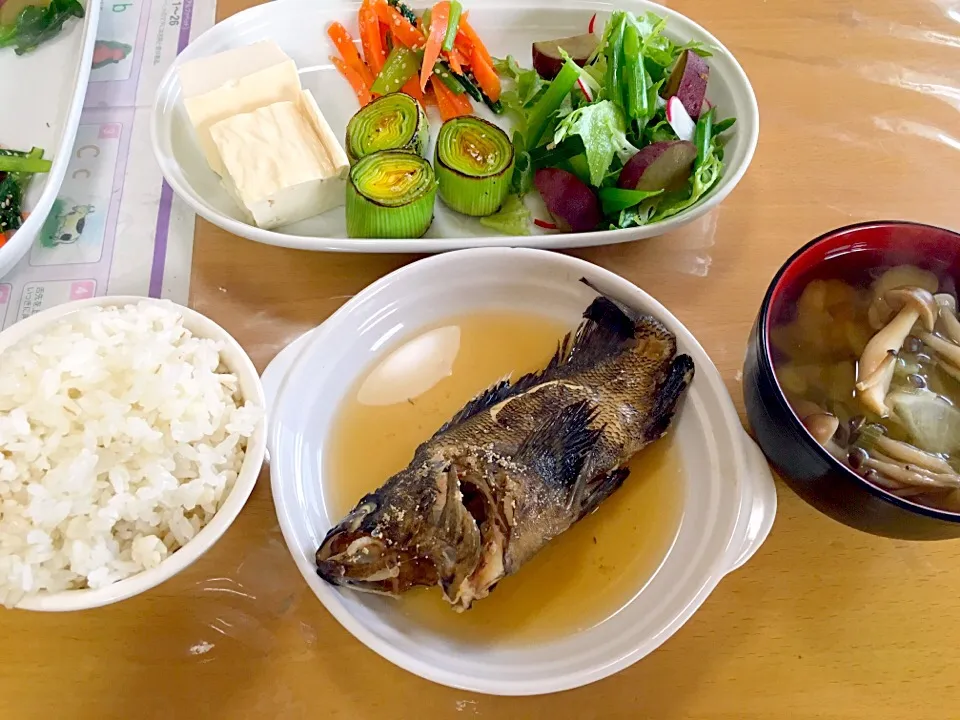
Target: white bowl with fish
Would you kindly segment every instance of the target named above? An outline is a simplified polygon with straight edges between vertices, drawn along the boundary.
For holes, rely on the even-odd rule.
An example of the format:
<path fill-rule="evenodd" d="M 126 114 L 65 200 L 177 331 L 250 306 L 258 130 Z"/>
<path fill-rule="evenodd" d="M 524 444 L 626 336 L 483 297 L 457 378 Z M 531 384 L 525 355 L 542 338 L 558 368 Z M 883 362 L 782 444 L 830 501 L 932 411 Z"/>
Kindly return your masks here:
<path fill-rule="evenodd" d="M 662 305 L 630 282 L 582 260 L 539 250 L 488 248 L 459 251 L 418 261 L 376 282 L 279 355 L 262 377 L 268 401 L 270 462 L 274 500 L 288 547 L 309 586 L 333 615 L 364 644 L 401 667 L 440 684 L 495 695 L 533 695 L 575 688 L 613 674 L 652 652 L 685 622 L 726 574 L 746 563 L 767 536 L 777 509 L 770 468 L 742 427 L 720 375 L 696 340 Z"/>

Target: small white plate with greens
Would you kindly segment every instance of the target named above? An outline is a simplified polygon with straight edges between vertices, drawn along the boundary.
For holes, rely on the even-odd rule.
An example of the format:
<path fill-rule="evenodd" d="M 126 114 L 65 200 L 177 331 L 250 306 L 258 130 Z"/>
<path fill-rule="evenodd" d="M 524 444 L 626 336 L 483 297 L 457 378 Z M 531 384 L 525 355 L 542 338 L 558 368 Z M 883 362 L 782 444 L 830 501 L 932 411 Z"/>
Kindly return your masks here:
<path fill-rule="evenodd" d="M 182 53 L 160 87 L 153 114 L 153 145 L 164 176 L 178 194 L 203 217 L 234 234 L 267 244 L 320 251 L 385 252 L 432 252 L 480 246 L 576 247 L 624 242 L 666 233 L 701 217 L 722 202 L 742 178 L 753 157 L 760 129 L 756 96 L 741 66 L 714 36 L 680 13 L 643 0 L 618 0 L 617 4 L 575 0 L 558 5 L 552 0 L 461 0 L 409 7 L 396 0 L 289 0 L 251 8 L 210 29 Z M 189 63 L 230 52 L 229 71 L 220 79 L 190 77 Z M 385 99 L 400 90 L 425 98 L 427 123 Z M 320 158 L 293 178 L 277 158 L 313 155 Z M 348 138 L 348 124 L 363 106 L 368 118 L 351 126 L 367 139 Z M 295 146 L 288 130 L 296 125 L 304 128 Z M 279 68 L 286 57 L 292 69 Z"/>
<path fill-rule="evenodd" d="M 4 99 L 4 109 L 0 114 L 0 277 L 10 271 L 25 254 L 41 228 L 53 204 L 66 173 L 78 126 L 88 83 L 101 5 L 97 0 L 51 0 L 44 2 L 29 0 L 0 0 L 0 98 Z"/>

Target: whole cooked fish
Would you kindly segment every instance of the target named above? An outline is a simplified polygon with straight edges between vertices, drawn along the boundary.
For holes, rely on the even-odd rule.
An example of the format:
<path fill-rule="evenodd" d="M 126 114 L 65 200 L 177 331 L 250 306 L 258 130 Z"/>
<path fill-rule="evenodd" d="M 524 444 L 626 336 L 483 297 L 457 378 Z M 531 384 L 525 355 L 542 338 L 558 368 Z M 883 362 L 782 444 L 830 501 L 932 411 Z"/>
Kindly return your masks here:
<path fill-rule="evenodd" d="M 622 484 L 630 472 L 625 466 L 637 451 L 664 435 L 695 370 L 691 357 L 677 354 L 675 336 L 652 316 L 636 314 L 601 295 L 588 307 L 575 334 L 566 336 L 544 371 L 521 377 L 517 382 L 501 381 L 475 398 L 416 450 L 412 463 L 366 497 L 327 534 L 316 555 L 318 574 L 330 583 L 359 590 L 395 595 L 414 587 L 440 585 L 447 600 L 460 611 L 487 595 L 501 578 L 515 573 L 552 539 L 594 510 Z"/>

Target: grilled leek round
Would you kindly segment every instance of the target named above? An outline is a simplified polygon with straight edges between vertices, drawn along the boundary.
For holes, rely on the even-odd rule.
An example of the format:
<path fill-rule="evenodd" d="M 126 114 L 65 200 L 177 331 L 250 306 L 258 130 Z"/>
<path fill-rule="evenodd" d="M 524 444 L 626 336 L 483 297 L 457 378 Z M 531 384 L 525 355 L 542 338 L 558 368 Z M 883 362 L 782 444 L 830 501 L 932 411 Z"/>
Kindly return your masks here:
<path fill-rule="evenodd" d="M 351 118 L 346 128 L 346 151 L 352 164 L 374 152 L 385 150 L 405 150 L 423 155 L 429 131 L 426 114 L 417 100 L 405 93 L 395 92 L 383 96 L 366 105 Z"/>
<path fill-rule="evenodd" d="M 432 222 L 437 183 L 433 169 L 423 157 L 415 153 L 398 150 L 388 150 L 374 153 L 362 158 L 351 168 L 346 197 L 346 221 L 348 238 L 419 238 L 426 232 Z"/>
<path fill-rule="evenodd" d="M 488 216 L 499 209 L 508 193 L 514 166 L 514 148 L 508 136 L 498 127 L 475 116 L 460 116 L 443 123 L 438 136 L 435 157 L 435 167 L 441 198 L 447 206 L 460 213 L 472 216 Z"/>

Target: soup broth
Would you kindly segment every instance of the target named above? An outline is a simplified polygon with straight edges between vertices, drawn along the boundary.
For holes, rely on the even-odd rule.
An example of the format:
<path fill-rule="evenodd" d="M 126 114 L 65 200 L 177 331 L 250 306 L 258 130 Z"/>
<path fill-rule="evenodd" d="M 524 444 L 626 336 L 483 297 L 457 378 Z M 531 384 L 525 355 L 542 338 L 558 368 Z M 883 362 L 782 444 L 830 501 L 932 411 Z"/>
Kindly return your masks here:
<path fill-rule="evenodd" d="M 775 373 L 792 408 L 813 436 L 832 454 L 868 480 L 901 497 L 948 511 L 960 511 L 960 362 L 960 321 L 957 317 L 957 300 L 953 280 L 910 265 L 877 269 L 859 282 L 836 278 L 815 279 L 806 284 L 793 309 L 770 330 Z"/>
<path fill-rule="evenodd" d="M 491 594 L 464 613 L 455 613 L 444 600 L 439 588 L 414 588 L 399 599 L 401 610 L 412 622 L 441 633 L 475 643 L 519 643 L 532 638 L 555 637 L 584 630 L 607 619 L 629 602 L 656 572 L 679 529 L 684 481 L 681 463 L 669 435 L 637 455 L 630 464 L 631 473 L 623 487 L 586 518 L 555 539 L 515 575 L 502 580 Z M 409 463 L 416 448 L 474 396 L 504 376 L 517 376 L 544 367 L 569 327 L 537 315 L 489 312 L 450 319 L 415 335 L 388 352 L 345 396 L 325 461 L 325 501 L 331 518 L 341 518 L 365 495 Z"/>

